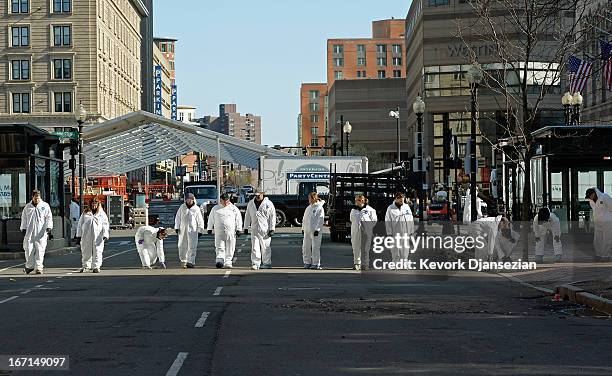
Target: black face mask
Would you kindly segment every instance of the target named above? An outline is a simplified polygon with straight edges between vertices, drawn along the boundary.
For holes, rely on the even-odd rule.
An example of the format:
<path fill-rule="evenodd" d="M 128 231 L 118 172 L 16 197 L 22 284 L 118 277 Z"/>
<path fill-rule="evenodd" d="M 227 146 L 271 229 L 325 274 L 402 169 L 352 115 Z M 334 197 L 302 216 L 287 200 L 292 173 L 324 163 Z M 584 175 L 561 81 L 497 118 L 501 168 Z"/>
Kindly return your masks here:
<path fill-rule="evenodd" d="M 404 205 L 396 202 L 395 201 L 395 205 L 398 209 L 402 209 L 400 208 Z"/>
<path fill-rule="evenodd" d="M 190 208 L 194 206 L 194 205 L 193 201 L 191 204 L 186 202 L 187 203 L 185 203 L 188 208 Z"/>

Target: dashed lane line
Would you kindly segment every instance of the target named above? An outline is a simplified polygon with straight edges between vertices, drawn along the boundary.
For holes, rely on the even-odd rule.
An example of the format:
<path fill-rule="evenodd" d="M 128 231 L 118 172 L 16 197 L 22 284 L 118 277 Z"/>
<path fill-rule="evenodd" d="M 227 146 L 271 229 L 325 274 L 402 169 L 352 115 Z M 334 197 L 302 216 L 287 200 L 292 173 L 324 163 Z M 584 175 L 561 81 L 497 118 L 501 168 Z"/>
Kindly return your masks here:
<path fill-rule="evenodd" d="M 194 327 L 197 328 L 202 328 L 210 314 L 210 312 L 203 312 L 201 317 L 199 318 Z"/>
<path fill-rule="evenodd" d="M 6 303 L 13 300 L 18 298 L 18 296 L 13 296 L 11 297 L 10 297 L 1 301 L 0 300 L 0 304 Z"/>
<path fill-rule="evenodd" d="M 166 376 L 177 376 L 182 366 L 188 355 L 188 353 L 186 352 L 179 352 L 176 358 L 168 371 L 167 370 Z"/>
<path fill-rule="evenodd" d="M 221 285 L 219 288 L 218 286 L 213 294 L 213 296 L 220 296 L 221 292 L 223 288 Z"/>
<path fill-rule="evenodd" d="M 230 276 L 231 272 L 232 271 L 227 270 L 229 271 L 226 271 L 223 278 L 228 278 Z"/>

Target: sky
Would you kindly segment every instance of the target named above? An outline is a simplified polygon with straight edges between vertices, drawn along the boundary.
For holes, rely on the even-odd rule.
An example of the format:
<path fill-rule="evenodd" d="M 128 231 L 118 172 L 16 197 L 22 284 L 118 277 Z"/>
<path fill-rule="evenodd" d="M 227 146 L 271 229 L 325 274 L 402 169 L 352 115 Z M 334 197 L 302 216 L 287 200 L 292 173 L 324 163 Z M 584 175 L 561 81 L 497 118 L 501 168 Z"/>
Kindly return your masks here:
<path fill-rule="evenodd" d="M 274 0 L 154 0 L 154 36 L 177 38 L 175 69 L 177 78 L 179 104 L 197 106 L 197 116 L 217 115 L 219 103 L 237 103 L 239 113 L 253 113 L 262 117 L 262 143 L 270 145 L 295 145 L 297 141 L 297 118 L 299 114 L 299 91 L 301 82 L 326 82 L 326 40 L 330 38 L 346 38 L 371 37 L 371 20 L 394 18 L 405 19 L 411 0 Z"/>

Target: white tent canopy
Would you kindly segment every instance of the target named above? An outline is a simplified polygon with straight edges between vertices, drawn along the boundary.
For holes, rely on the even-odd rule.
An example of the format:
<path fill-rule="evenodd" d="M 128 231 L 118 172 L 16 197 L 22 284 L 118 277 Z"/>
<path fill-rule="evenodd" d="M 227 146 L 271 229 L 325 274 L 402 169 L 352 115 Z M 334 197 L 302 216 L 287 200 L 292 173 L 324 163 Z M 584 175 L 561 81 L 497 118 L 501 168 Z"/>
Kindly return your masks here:
<path fill-rule="evenodd" d="M 84 148 L 88 176 L 95 176 L 121 174 L 186 154 L 191 151 L 199 152 L 213 156 L 220 155 L 221 160 L 257 169 L 259 157 L 263 155 L 268 156 L 294 157 L 293 155 L 250 142 L 202 128 L 141 111 L 137 111 L 90 127 L 84 127 Z"/>

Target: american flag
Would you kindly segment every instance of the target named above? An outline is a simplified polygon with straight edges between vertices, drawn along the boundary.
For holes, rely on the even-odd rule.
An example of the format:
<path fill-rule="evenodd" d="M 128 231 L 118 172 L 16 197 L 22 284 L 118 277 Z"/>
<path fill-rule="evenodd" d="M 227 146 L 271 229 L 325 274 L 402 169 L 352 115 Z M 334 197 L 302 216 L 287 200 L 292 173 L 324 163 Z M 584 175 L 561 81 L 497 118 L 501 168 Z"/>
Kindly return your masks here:
<path fill-rule="evenodd" d="M 573 56 L 570 56 L 568 62 L 568 71 L 570 83 L 570 93 L 582 92 L 592 69 L 592 63 L 581 60 Z"/>
<path fill-rule="evenodd" d="M 612 44 L 600 39 L 600 45 L 602 54 L 602 58 L 604 62 L 603 75 L 604 81 L 604 85 L 608 90 L 612 90 Z"/>

